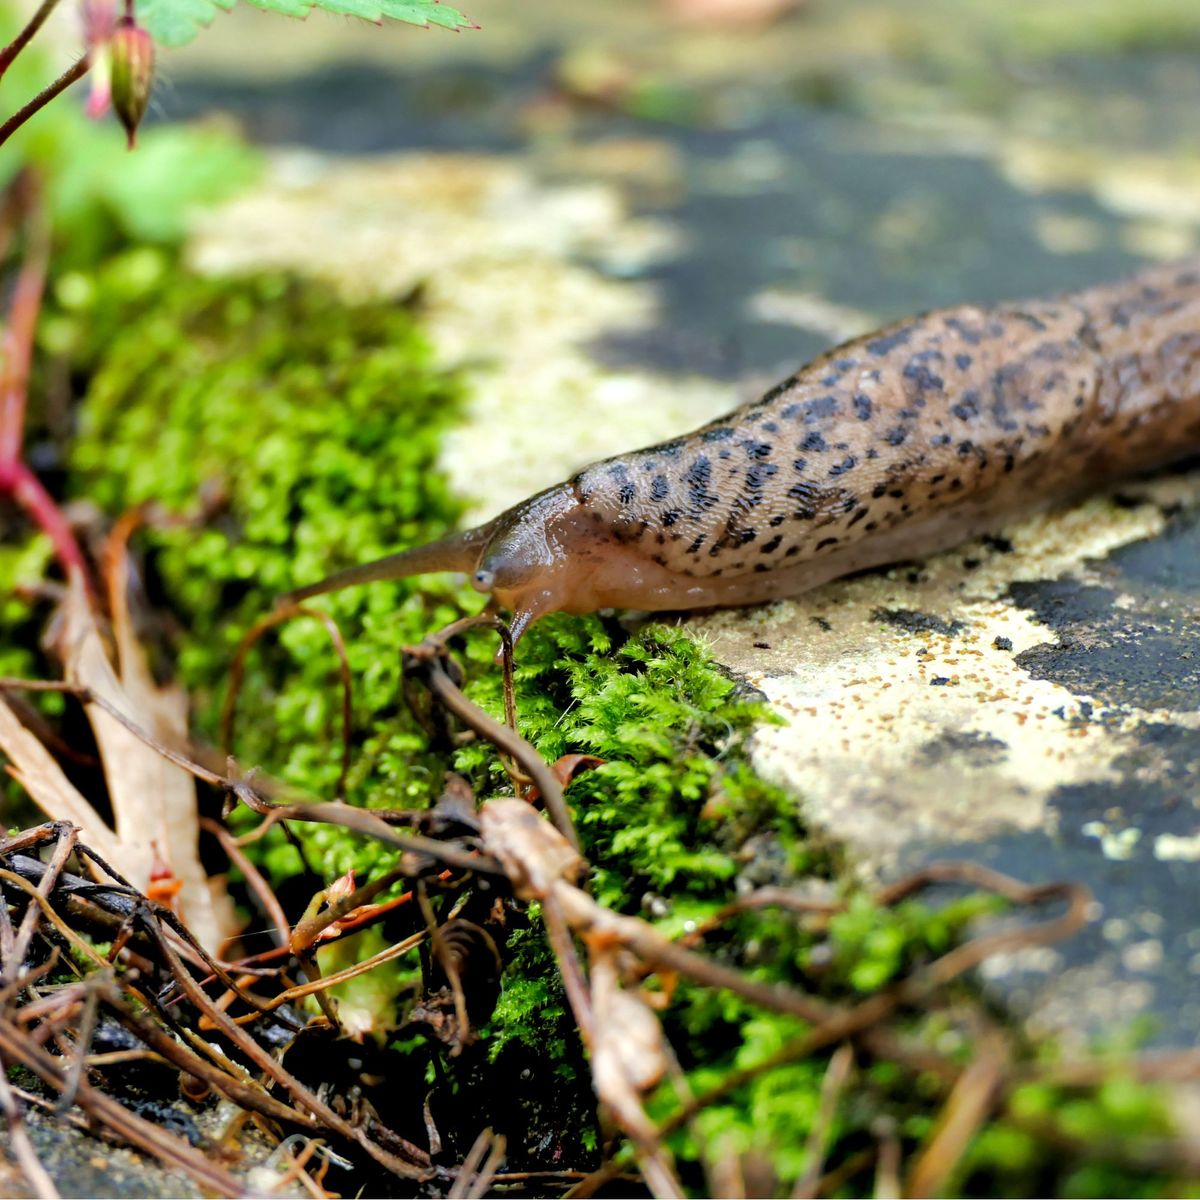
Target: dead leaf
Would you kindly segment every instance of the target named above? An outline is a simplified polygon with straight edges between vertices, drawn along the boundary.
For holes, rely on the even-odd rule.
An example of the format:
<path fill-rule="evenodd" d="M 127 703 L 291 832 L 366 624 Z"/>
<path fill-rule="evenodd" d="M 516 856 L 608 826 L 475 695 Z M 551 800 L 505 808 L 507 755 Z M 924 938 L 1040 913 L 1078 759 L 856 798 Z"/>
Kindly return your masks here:
<path fill-rule="evenodd" d="M 561 755 L 552 765 L 550 769 L 564 790 L 582 770 L 602 765 L 607 761 L 602 758 L 588 754 L 576 754 Z M 527 798 L 532 804 L 540 798 L 540 791 L 535 783 L 528 789 Z"/>
<path fill-rule="evenodd" d="M 111 830 L 78 792 L 66 793 L 41 762 L 31 796 L 53 819 L 70 819 L 83 828 L 85 838 L 140 890 L 148 889 L 158 858 L 180 885 L 175 899 L 177 910 L 201 945 L 213 952 L 234 929 L 233 911 L 226 902 L 220 911 L 198 854 L 199 823 L 194 779 L 99 707 L 91 703 L 85 707 L 99 749 L 114 818 Z M 73 575 L 56 621 L 56 645 L 67 681 L 94 693 L 124 714 L 138 728 L 172 749 L 183 749 L 187 742 L 187 702 L 181 688 L 157 686 L 150 674 L 140 647 L 132 637 L 122 599 L 114 622 L 119 638 L 122 677 L 114 670 L 83 578 Z M 19 746 L 24 763 L 12 751 L 21 739 L 9 736 L 4 747 L 22 776 L 28 776 L 33 758 L 28 744 Z"/>
<path fill-rule="evenodd" d="M 560 881 L 573 882 L 583 866 L 583 860 L 558 830 L 551 825 L 526 801 L 513 798 L 498 798 L 485 803 L 480 812 L 481 827 L 486 845 L 501 861 L 518 897 L 527 900 L 543 900 Z"/>
<path fill-rule="evenodd" d="M 83 840 L 107 860 L 112 861 L 119 856 L 120 849 L 114 834 L 69 780 L 56 761 L 37 737 L 22 725 L 10 705 L 0 696 L 0 749 L 9 759 L 9 774 L 22 785 L 34 801 L 51 819 L 68 821 L 81 828 Z"/>

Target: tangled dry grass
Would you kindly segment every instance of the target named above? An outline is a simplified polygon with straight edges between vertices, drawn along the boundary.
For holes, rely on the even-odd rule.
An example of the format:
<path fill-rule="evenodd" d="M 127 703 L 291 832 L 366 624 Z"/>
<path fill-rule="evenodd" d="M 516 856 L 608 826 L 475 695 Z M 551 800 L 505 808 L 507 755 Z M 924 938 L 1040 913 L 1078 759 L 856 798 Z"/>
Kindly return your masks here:
<path fill-rule="evenodd" d="M 121 675 L 106 666 L 97 606 L 81 583 L 65 595 L 57 629 L 67 682 L 0 681 L 0 745 L 11 761 L 10 771 L 56 819 L 0 840 L 0 1059 L 19 1079 L 0 1084 L 10 1152 L 31 1193 L 55 1196 L 52 1169 L 39 1161 L 21 1123 L 23 1106 L 82 1113 L 91 1127 L 186 1173 L 207 1193 L 236 1196 L 249 1188 L 233 1135 L 208 1152 L 134 1112 L 95 1081 L 114 1056 L 92 1045 L 101 1023 L 117 1023 L 132 1039 L 124 1058 L 170 1065 L 190 1099 L 216 1093 L 272 1141 L 300 1146 L 275 1184 L 324 1197 L 330 1162 L 365 1158 L 400 1184 L 468 1197 L 501 1187 L 588 1196 L 621 1175 L 661 1197 L 685 1194 L 666 1140 L 756 1073 L 801 1060 L 825 1061 L 825 1080 L 797 1195 L 831 1195 L 855 1174 L 874 1170 L 881 1194 L 936 1195 L 943 1189 L 975 1133 L 1033 1073 L 1078 1082 L 1109 1069 L 1103 1059 L 1039 1067 L 1016 1061 L 995 1028 L 985 1029 L 969 1062 L 907 1037 L 895 1022 L 906 1013 L 939 1003 L 949 984 L 990 956 L 1067 938 L 1086 921 L 1090 894 L 1078 883 L 1027 885 L 971 864 L 937 863 L 876 895 L 885 907 L 935 885 L 954 883 L 994 891 L 1022 909 L 1052 908 L 1051 916 L 978 936 L 854 1004 L 834 1004 L 792 987 L 765 983 L 704 953 L 705 938 L 739 911 L 772 906 L 819 924 L 839 907 L 776 887 L 754 891 L 681 940 L 668 939 L 646 920 L 606 910 L 591 897 L 562 778 L 511 726 L 496 720 L 464 696 L 452 640 L 474 625 L 504 626 L 489 615 L 458 623 L 404 652 L 407 698 L 433 736 L 488 741 L 509 767 L 514 793 L 478 803 L 463 779 L 450 775 L 439 803 L 423 812 L 364 811 L 336 800 L 276 799 L 272 783 L 187 749 L 183 727 L 162 718 L 179 710 L 136 673 L 139 657 L 123 629 L 122 553 L 106 558 Z M 402 956 L 424 954 L 428 967 L 420 1017 L 454 1055 L 489 1016 L 499 985 L 506 908 L 533 904 L 540 912 L 590 1067 L 596 1099 L 614 1134 L 600 1170 L 566 1170 L 539 1177 L 503 1171 L 504 1141 L 485 1129 L 461 1164 L 440 1161 L 438 1131 L 389 1128 L 369 1103 L 312 1086 L 288 1067 L 287 1046 L 314 1025 L 339 1029 L 328 988 Z M 171 797 L 195 823 L 195 786 L 208 785 L 261 818 L 256 830 L 237 838 L 219 821 L 204 825 L 271 920 L 278 944 L 255 955 L 228 953 L 233 943 L 206 924 L 222 907 L 189 871 L 200 870 L 194 835 L 183 860 L 146 833 L 126 844 L 69 783 L 45 742 L 19 719 L 23 692 L 64 691 L 86 711 L 102 751 L 114 810 L 128 792 Z M 681 977 L 802 1020 L 804 1032 L 767 1061 L 729 1075 L 703 1095 L 688 1090 L 659 1017 Z M 242 848 L 274 825 L 325 822 L 400 849 L 399 866 L 359 886 L 335 880 L 292 916 Z M 832 1164 L 826 1161 L 830 1123 L 857 1062 L 882 1058 L 937 1084 L 943 1100 L 933 1134 L 903 1163 L 894 1131 L 880 1130 L 876 1143 Z M 321 976 L 314 951 L 404 908 L 413 912 L 411 932 L 385 950 L 334 975 Z M 1181 1136 L 1108 1148 L 1126 1161 L 1200 1174 L 1200 1142 Z M 740 1161 L 715 1153 L 704 1158 L 712 1194 L 754 1194 Z M 1132 1067 L 1141 1077 L 1195 1078 L 1200 1062 L 1194 1053 L 1143 1059 Z M 678 1105 L 666 1120 L 651 1119 L 644 1099 L 663 1079 L 674 1080 Z M 310 996 L 322 1006 L 318 1017 L 303 1007 Z"/>

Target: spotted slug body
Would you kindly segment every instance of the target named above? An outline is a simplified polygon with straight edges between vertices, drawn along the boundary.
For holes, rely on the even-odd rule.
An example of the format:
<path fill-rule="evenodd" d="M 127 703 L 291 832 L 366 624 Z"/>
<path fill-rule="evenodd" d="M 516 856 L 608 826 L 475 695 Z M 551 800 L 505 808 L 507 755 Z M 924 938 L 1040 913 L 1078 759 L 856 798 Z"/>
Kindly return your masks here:
<path fill-rule="evenodd" d="M 1150 269 L 1123 282 L 1052 299 L 984 308 L 965 306 L 928 313 L 845 343 L 812 362 L 753 403 L 678 439 L 596 463 L 473 530 L 342 573 L 292 594 L 293 600 L 367 581 L 444 570 L 469 571 L 476 587 L 512 613 L 515 637 L 549 611 L 586 612 L 608 607 L 656 611 L 746 605 L 793 595 L 850 572 L 923 556 L 1002 525 L 1018 515 L 1070 500 L 1105 482 L 1200 451 L 1200 262 Z"/>

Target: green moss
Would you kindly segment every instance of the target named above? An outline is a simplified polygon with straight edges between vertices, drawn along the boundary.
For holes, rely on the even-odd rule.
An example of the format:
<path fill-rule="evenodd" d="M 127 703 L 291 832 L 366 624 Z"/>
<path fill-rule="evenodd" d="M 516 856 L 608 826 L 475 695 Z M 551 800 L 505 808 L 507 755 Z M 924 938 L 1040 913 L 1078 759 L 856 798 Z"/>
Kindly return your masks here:
<path fill-rule="evenodd" d="M 598 902 L 623 911 L 671 910 L 666 925 L 671 933 L 714 903 L 727 901 L 746 841 L 754 834 L 770 840 L 757 847 L 757 868 L 791 880 L 827 862 L 803 839 L 794 798 L 755 775 L 747 765 L 747 740 L 766 713 L 762 706 L 741 693 L 703 648 L 676 628 L 652 624 L 628 640 L 621 628 L 600 619 L 557 616 L 541 622 L 523 642 L 515 675 L 521 730 L 550 762 L 567 753 L 588 753 L 605 761 L 579 776 L 568 792 L 593 873 L 590 886 Z M 500 682 L 493 671 L 478 677 L 471 694 L 488 708 L 500 712 Z M 493 754 L 481 746 L 460 753 L 459 769 L 497 772 Z"/>
<path fill-rule="evenodd" d="M 97 278 L 61 280 L 56 335 L 92 373 L 72 458 L 74 487 L 113 514 L 147 500 L 178 516 L 204 515 L 146 533 L 154 582 L 183 624 L 177 660 L 204 735 L 213 738 L 237 642 L 280 593 L 302 582 L 444 532 L 458 512 L 435 467 L 440 434 L 459 406 L 456 381 L 435 367 L 410 311 L 396 301 L 346 307 L 319 285 L 269 273 L 225 282 L 180 275 L 164 255 L 142 250 L 115 260 Z M 355 684 L 356 767 L 348 791 L 355 802 L 404 806 L 428 798 L 431 766 L 422 758 L 423 740 L 398 704 L 400 648 L 462 612 L 452 585 L 437 579 L 351 590 L 324 601 L 346 637 Z M 333 794 L 341 752 L 336 659 L 325 631 L 314 621 L 297 620 L 268 635 L 250 655 L 234 749 L 243 765 L 255 764 L 315 794 Z M 320 827 L 300 832 L 312 860 L 329 879 L 352 867 L 369 870 L 385 852 Z M 281 842 L 270 841 L 267 862 L 280 870 L 298 865 Z"/>

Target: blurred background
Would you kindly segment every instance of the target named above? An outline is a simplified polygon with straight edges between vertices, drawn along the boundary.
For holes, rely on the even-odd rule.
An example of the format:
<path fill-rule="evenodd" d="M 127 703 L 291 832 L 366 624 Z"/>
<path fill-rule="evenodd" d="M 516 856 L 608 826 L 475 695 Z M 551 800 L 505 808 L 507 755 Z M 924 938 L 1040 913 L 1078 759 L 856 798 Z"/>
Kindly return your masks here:
<path fill-rule="evenodd" d="M 599 180 L 616 187 L 630 214 L 656 218 L 655 235 L 591 248 L 599 271 L 654 284 L 658 309 L 653 325 L 602 339 L 607 360 L 733 378 L 787 371 L 830 341 L 888 315 L 968 298 L 985 300 L 1066 288 L 1118 273 L 1140 259 L 1181 257 L 1194 247 L 1199 216 L 1200 9 L 1190 0 L 1014 0 L 1000 5 L 989 0 L 608 0 L 603 5 L 465 0 L 464 9 L 482 28 L 457 34 L 392 25 L 382 29 L 317 13 L 299 23 L 239 5 L 182 51 L 164 54 L 157 106 L 168 119 L 227 113 L 259 144 L 372 156 L 413 149 L 516 155 L 545 182 Z M 431 208 L 445 200 L 435 179 L 425 199 Z"/>

